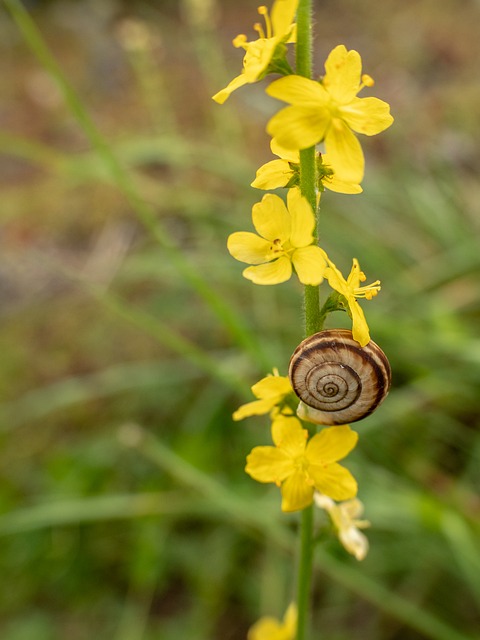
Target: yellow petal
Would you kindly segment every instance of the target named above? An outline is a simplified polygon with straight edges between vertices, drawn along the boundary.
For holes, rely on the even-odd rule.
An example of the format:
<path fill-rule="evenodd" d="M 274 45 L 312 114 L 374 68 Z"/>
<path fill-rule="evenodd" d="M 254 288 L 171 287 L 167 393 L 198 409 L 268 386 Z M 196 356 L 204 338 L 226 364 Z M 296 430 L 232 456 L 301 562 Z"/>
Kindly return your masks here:
<path fill-rule="evenodd" d="M 272 139 L 270 145 L 272 153 L 289 162 L 298 164 L 300 161 L 300 155 L 298 150 L 290 150 L 285 148 L 280 145 L 276 139 Z"/>
<path fill-rule="evenodd" d="M 331 119 L 330 111 L 326 107 L 315 108 L 291 106 L 281 110 L 271 118 L 267 125 L 267 132 L 275 139 L 278 144 L 287 149 L 293 150 L 304 149 L 310 147 L 323 140 Z"/>
<path fill-rule="evenodd" d="M 348 194 L 357 194 L 363 191 L 362 187 L 356 183 L 343 181 L 334 174 L 330 179 L 323 181 L 324 186 L 331 191 L 339 193 Z"/>
<path fill-rule="evenodd" d="M 333 164 L 328 154 L 322 154 L 322 159 L 323 165 L 328 167 L 333 171 L 333 175 L 326 177 L 323 181 L 323 185 L 329 190 L 340 193 L 352 194 L 361 193 L 363 190 L 359 183 L 360 183 L 363 178 L 363 174 L 358 176 L 357 180 L 354 182 L 344 179 L 341 173 L 341 170 Z"/>
<path fill-rule="evenodd" d="M 276 0 L 272 6 L 271 17 L 273 32 L 278 38 L 289 34 L 296 13 L 299 0 Z"/>
<path fill-rule="evenodd" d="M 307 445 L 306 455 L 311 465 L 316 464 L 329 464 L 342 459 L 354 448 L 358 440 L 358 434 L 347 425 L 325 428 L 311 439 Z M 329 494 L 318 489 L 323 493 Z"/>
<path fill-rule="evenodd" d="M 339 464 L 335 463 L 326 467 L 319 465 L 309 465 L 308 472 L 313 481 L 317 490 L 337 501 L 346 500 L 354 497 L 357 493 L 358 488 L 356 480 L 348 470 Z"/>
<path fill-rule="evenodd" d="M 269 375 L 253 385 L 251 388 L 253 394 L 258 398 L 278 398 L 276 397 L 287 395 L 293 391 L 288 376 Z"/>
<path fill-rule="evenodd" d="M 332 164 L 343 179 L 349 182 L 358 183 L 363 179 L 364 171 L 364 158 L 362 149 L 360 143 L 345 122 L 335 117 L 325 136 L 325 143 L 326 151 Z"/>
<path fill-rule="evenodd" d="M 352 320 L 352 329 L 353 339 L 359 343 L 362 348 L 369 343 L 370 339 L 369 329 L 363 310 L 353 296 L 348 299 Z"/>
<path fill-rule="evenodd" d="M 285 41 L 287 43 L 296 43 L 297 41 L 297 24 L 293 23 L 295 24 L 292 24 L 292 28 Z"/>
<path fill-rule="evenodd" d="M 277 44 L 277 40 L 272 37 L 267 39 L 261 39 L 248 43 L 248 47 L 243 61 L 244 67 L 244 73 L 249 83 L 255 82 L 263 77 L 274 54 Z"/>
<path fill-rule="evenodd" d="M 292 254 L 292 261 L 299 279 L 302 284 L 315 286 L 320 284 L 323 280 L 326 266 L 324 255 L 324 251 L 319 247 L 315 245 L 310 246 L 298 249 Z"/>
<path fill-rule="evenodd" d="M 347 51 L 344 45 L 338 45 L 329 55 L 325 64 L 326 74 L 321 82 L 336 102 L 342 105 L 351 102 L 359 91 L 362 65 L 359 53 L 355 50 Z"/>
<path fill-rule="evenodd" d="M 294 640 L 296 633 L 297 627 L 297 623 L 298 615 L 296 603 L 291 603 L 288 608 L 285 614 L 283 621 L 285 626 L 285 630 L 289 633 L 288 640 Z M 287 640 L 287 638 L 282 638 L 282 640 Z"/>
<path fill-rule="evenodd" d="M 276 159 L 265 164 L 257 170 L 255 179 L 251 184 L 252 187 L 265 190 L 274 189 L 286 186 L 292 177 L 294 173 L 287 160 L 281 159 Z"/>
<path fill-rule="evenodd" d="M 305 472 L 301 471 L 296 471 L 286 479 L 281 488 L 282 498 L 281 510 L 285 512 L 290 512 L 300 510 L 309 506 L 313 500 L 314 487 L 308 483 Z"/>
<path fill-rule="evenodd" d="M 292 458 L 302 455 L 305 450 L 308 432 L 302 428 L 301 422 L 294 416 L 287 416 L 280 414 L 273 420 L 271 429 L 272 439 L 277 447 L 279 447 Z"/>
<path fill-rule="evenodd" d="M 336 291 L 340 293 L 345 296 L 347 296 L 349 292 L 344 279 L 340 271 L 336 268 L 334 264 L 328 261 L 329 266 L 325 270 L 324 276 L 328 281 L 329 285 Z"/>
<path fill-rule="evenodd" d="M 390 113 L 390 109 L 389 104 L 375 97 L 369 97 L 365 98 L 355 98 L 350 104 L 343 106 L 339 110 L 343 118 L 350 128 L 358 133 L 364 134 L 369 136 L 377 134 L 390 127 L 393 122 L 393 118 Z"/>
<path fill-rule="evenodd" d="M 270 285 L 279 284 L 286 281 L 291 277 L 292 269 L 292 265 L 290 260 L 285 256 L 283 256 L 272 262 L 256 266 L 249 267 L 243 271 L 243 276 L 258 285 Z"/>
<path fill-rule="evenodd" d="M 224 103 L 233 91 L 244 85 L 248 83 L 249 81 L 245 74 L 242 72 L 239 76 L 235 77 L 226 87 L 215 94 L 212 98 L 215 101 L 220 104 Z"/>
<path fill-rule="evenodd" d="M 279 240 L 282 243 L 289 239 L 291 230 L 291 222 L 289 213 L 284 202 L 280 197 L 273 194 L 267 194 L 263 197 L 261 202 L 255 204 L 252 209 L 252 218 L 254 226 L 259 235 L 271 241 Z"/>
<path fill-rule="evenodd" d="M 294 470 L 292 460 L 286 455 L 284 451 L 276 447 L 268 446 L 260 446 L 254 448 L 247 457 L 247 464 L 245 468 L 246 473 L 259 482 L 265 483 L 274 482 L 281 482 L 291 474 Z"/>
<path fill-rule="evenodd" d="M 228 251 L 235 259 L 248 264 L 262 264 L 274 257 L 271 250 L 271 242 L 260 237 L 254 233 L 246 232 L 235 232 L 228 237 L 227 244 Z"/>
<path fill-rule="evenodd" d="M 323 86 L 318 82 L 296 75 L 288 75 L 273 82 L 267 87 L 266 92 L 270 96 L 291 104 L 299 104 L 304 107 L 318 108 L 327 105 L 330 99 Z"/>
<path fill-rule="evenodd" d="M 291 219 L 290 243 L 294 247 L 300 248 L 310 245 L 313 241 L 313 233 L 315 226 L 315 218 L 311 207 L 308 201 L 301 193 L 300 188 L 293 188 L 288 190 L 287 199 L 287 204 Z"/>
<path fill-rule="evenodd" d="M 359 259 L 353 258 L 352 263 L 352 267 L 349 275 L 347 279 L 347 286 L 349 290 L 353 293 L 356 289 L 360 287 L 361 278 L 362 274 L 358 260 Z"/>
<path fill-rule="evenodd" d="M 284 637 L 281 623 L 276 619 L 270 616 L 263 616 L 248 630 L 247 640 L 283 640 Z"/>
<path fill-rule="evenodd" d="M 238 421 L 254 415 L 263 415 L 270 412 L 276 404 L 272 398 L 268 398 L 250 402 L 245 404 L 241 406 L 233 413 L 232 417 L 234 421 Z"/>

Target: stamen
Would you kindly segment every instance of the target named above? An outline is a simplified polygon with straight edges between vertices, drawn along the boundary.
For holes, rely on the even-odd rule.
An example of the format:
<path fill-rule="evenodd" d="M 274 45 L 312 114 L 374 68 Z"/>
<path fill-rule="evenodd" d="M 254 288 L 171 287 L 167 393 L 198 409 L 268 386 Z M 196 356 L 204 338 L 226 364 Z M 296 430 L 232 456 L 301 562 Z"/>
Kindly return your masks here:
<path fill-rule="evenodd" d="M 284 248 L 283 247 L 280 239 L 275 239 L 272 243 L 270 248 L 271 252 L 275 254 L 284 252 Z"/>
<path fill-rule="evenodd" d="M 240 34 L 236 36 L 232 42 L 233 46 L 237 48 L 244 47 L 244 46 L 247 41 L 247 36 L 244 34 Z"/>
<path fill-rule="evenodd" d="M 363 84 L 363 86 L 371 87 L 374 86 L 375 82 L 373 78 L 369 75 L 368 74 L 364 74 L 361 76 L 361 80 Z"/>
<path fill-rule="evenodd" d="M 365 87 L 371 87 L 375 84 L 374 80 L 370 75 L 366 74 L 362 74 L 361 79 L 361 84 L 360 84 L 358 92 L 364 88 Z"/>
<path fill-rule="evenodd" d="M 267 7 L 262 5 L 263 6 L 259 6 L 257 10 L 259 14 L 264 16 L 266 27 L 266 37 L 270 39 L 273 35 L 271 19 L 270 18 Z"/>
<path fill-rule="evenodd" d="M 263 27 L 259 24 L 261 23 L 255 23 L 253 26 L 254 30 L 258 33 L 260 38 L 263 39 L 265 39 L 265 34 L 263 30 Z"/>
<path fill-rule="evenodd" d="M 370 300 L 377 295 L 381 288 L 379 279 L 369 285 L 361 287 L 355 288 L 354 293 L 355 298 L 364 298 Z"/>

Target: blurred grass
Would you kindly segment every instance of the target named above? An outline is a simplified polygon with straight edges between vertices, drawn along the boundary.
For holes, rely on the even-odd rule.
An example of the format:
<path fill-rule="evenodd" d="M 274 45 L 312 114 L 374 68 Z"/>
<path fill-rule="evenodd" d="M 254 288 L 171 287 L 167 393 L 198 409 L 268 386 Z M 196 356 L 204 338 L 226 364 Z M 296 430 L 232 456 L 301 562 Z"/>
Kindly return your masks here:
<path fill-rule="evenodd" d="M 248 396 L 248 386 L 275 365 L 285 374 L 289 355 L 301 337 L 300 287 L 255 288 L 240 277 L 241 267 L 227 256 L 224 239 L 231 231 L 248 228 L 251 204 L 261 195 L 248 187 L 257 166 L 269 156 L 264 120 L 275 108 L 258 86 L 239 92 L 221 109 L 209 97 L 239 69 L 239 57 L 228 41 L 254 21 L 256 3 L 205 2 L 113 4 L 54 2 L 33 6 L 32 24 L 17 0 L 6 0 L 1 26 L 0 180 L 2 187 L 0 290 L 2 322 L 0 498 L 1 570 L 5 578 L 0 601 L 0 634 L 5 640 L 111 638 L 124 640 L 244 638 L 249 624 L 265 611 L 280 616 L 290 597 L 295 518 L 279 515 L 278 490 L 254 484 L 242 471 L 249 448 L 269 440 L 264 419 L 233 425 L 230 412 Z M 452 2 L 402 3 L 318 2 L 318 72 L 328 50 L 340 41 L 361 51 L 366 70 L 377 79 L 376 94 L 390 102 L 397 122 L 380 140 L 366 141 L 367 173 L 362 197 L 323 194 L 321 233 L 328 251 L 345 272 L 355 254 L 369 277 L 382 279 L 382 294 L 366 308 L 374 339 L 385 348 L 394 369 L 394 389 L 381 409 L 358 426 L 361 443 L 348 464 L 358 478 L 371 527 L 369 556 L 360 566 L 331 539 L 318 546 L 314 623 L 328 639 L 400 640 L 480 638 L 480 400 L 478 156 L 470 141 L 478 139 L 479 90 L 475 67 L 480 55 L 476 29 L 480 7 Z M 349 325 L 341 315 L 331 322 Z"/>

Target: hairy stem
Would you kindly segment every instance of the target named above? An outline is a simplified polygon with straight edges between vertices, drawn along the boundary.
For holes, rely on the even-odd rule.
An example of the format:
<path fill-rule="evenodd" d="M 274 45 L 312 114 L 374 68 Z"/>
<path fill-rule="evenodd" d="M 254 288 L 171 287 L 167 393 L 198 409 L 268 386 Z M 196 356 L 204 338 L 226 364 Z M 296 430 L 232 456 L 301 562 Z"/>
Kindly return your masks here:
<path fill-rule="evenodd" d="M 297 605 L 298 609 L 297 640 L 306 640 L 308 634 L 312 569 L 313 559 L 313 505 L 303 510 L 301 517 L 300 546 L 300 555 L 298 567 L 297 586 Z M 312 72 L 312 0 L 300 0 L 298 8 L 297 19 L 296 72 L 300 75 L 311 79 Z M 307 198 L 314 212 L 317 212 L 315 187 L 316 181 L 315 147 L 311 147 L 300 152 L 300 186 L 302 194 Z M 319 287 L 306 285 L 304 291 L 305 334 L 309 336 L 321 329 L 322 321 L 319 300 Z M 315 237 L 318 237 L 318 220 L 316 221 Z"/>

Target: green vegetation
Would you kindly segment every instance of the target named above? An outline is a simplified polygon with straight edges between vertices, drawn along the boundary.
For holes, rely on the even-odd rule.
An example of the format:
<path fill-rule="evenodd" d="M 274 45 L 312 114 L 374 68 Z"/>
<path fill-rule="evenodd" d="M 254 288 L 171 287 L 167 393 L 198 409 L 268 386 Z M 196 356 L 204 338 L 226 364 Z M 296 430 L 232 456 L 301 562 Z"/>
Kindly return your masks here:
<path fill-rule="evenodd" d="M 228 41 L 249 26 L 257 3 L 213 2 L 163 2 L 127 5 L 139 21 L 132 23 L 115 3 L 49 2 L 27 14 L 18 0 L 5 0 L 0 25 L 0 183 L 3 187 L 0 226 L 0 391 L 0 537 L 0 637 L 4 640 L 179 640 L 242 640 L 251 623 L 267 611 L 280 617 L 293 590 L 288 578 L 297 517 L 280 515 L 278 490 L 253 482 L 243 471 L 245 456 L 257 442 L 261 418 L 233 424 L 230 413 L 250 397 L 249 386 L 276 365 L 284 376 L 290 354 L 301 338 L 297 316 L 303 288 L 256 287 L 238 276 L 242 267 L 226 253 L 227 234 L 241 228 L 260 192 L 245 187 L 267 155 L 268 139 L 261 126 L 273 104 L 262 89 L 233 95 L 223 108 L 209 98 L 237 72 L 240 57 Z M 380 140 L 364 143 L 368 169 L 362 198 L 323 195 L 323 233 L 342 254 L 330 256 L 348 274 L 353 250 L 360 252 L 366 277 L 383 281 L 376 301 L 365 303 L 372 336 L 390 356 L 395 385 L 383 407 L 357 427 L 361 441 L 347 463 L 359 481 L 369 521 L 370 554 L 359 564 L 332 537 L 318 543 L 314 622 L 328 640 L 467 640 L 480 637 L 480 231 L 477 141 L 480 94 L 478 87 L 478 6 L 453 2 L 385 3 L 323 0 L 316 6 L 321 59 L 340 41 L 361 52 L 366 69 L 376 80 L 375 94 L 389 102 L 397 122 Z M 222 68 L 226 50 L 232 58 L 229 70 Z"/>

